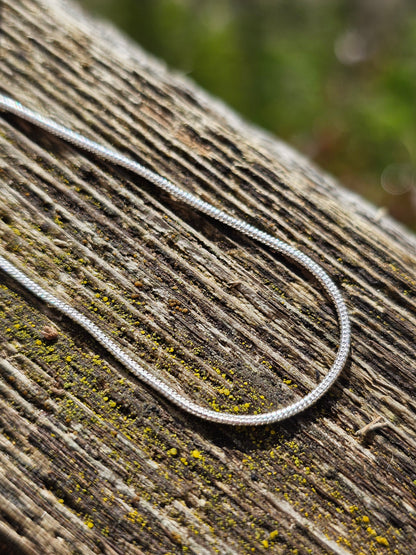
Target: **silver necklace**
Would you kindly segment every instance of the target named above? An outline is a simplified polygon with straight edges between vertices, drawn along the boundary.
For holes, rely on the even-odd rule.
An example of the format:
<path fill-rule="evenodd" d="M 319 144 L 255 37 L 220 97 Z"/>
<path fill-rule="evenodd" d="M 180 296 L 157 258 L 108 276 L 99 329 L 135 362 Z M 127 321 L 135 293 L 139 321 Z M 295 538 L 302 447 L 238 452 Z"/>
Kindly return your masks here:
<path fill-rule="evenodd" d="M 165 178 L 120 153 L 97 143 L 25 107 L 13 99 L 0 94 L 0 110 L 14 114 L 74 145 L 80 149 L 91 153 L 102 159 L 128 169 L 149 181 L 191 207 L 277 251 L 305 268 L 318 280 L 334 303 L 338 316 L 340 332 L 339 348 L 334 362 L 323 380 L 307 395 L 288 406 L 266 413 L 249 415 L 238 415 L 215 411 L 204 407 L 186 398 L 161 380 L 151 374 L 127 354 L 95 324 L 80 312 L 57 298 L 32 280 L 5 258 L 0 255 L 0 269 L 36 296 L 57 309 L 82 327 L 133 374 L 182 409 L 200 418 L 221 424 L 236 425 L 262 425 L 269 424 L 289 418 L 305 410 L 322 397 L 337 379 L 348 359 L 351 339 L 350 322 L 346 306 L 338 289 L 326 272 L 310 258 L 297 249 L 243 221 L 229 215 L 221 210 L 178 187 Z"/>

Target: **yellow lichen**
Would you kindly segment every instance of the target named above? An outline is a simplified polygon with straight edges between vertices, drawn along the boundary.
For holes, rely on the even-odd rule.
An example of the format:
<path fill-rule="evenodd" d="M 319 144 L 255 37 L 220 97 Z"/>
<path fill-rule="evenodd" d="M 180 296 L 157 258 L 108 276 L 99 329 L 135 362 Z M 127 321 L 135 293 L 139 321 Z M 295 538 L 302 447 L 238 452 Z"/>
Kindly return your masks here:
<path fill-rule="evenodd" d="M 270 531 L 269 538 L 272 540 L 276 538 L 278 536 L 279 532 L 277 530 L 273 530 L 271 533 Z"/>
<path fill-rule="evenodd" d="M 387 539 L 384 537 L 380 536 L 376 536 L 376 538 L 375 538 L 378 544 L 382 545 L 386 547 L 389 547 L 389 543 Z"/>

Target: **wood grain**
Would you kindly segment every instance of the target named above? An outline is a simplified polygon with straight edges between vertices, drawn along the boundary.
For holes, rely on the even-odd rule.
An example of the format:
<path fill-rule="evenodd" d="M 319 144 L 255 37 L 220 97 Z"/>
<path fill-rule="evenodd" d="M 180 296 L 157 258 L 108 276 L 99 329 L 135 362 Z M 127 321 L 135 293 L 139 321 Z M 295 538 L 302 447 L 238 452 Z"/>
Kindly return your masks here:
<path fill-rule="evenodd" d="M 262 429 L 236 429 L 211 425 L 188 417 L 134 379 L 81 330 L 19 288 L 5 276 L 0 275 L 0 551 L 7 553 L 201 554 L 290 553 L 409 553 L 416 542 L 415 323 L 416 237 L 329 178 L 286 145 L 244 121 L 183 76 L 171 72 L 109 26 L 89 19 L 73 5 L 54 0 L 6 0 L 2 1 L 0 83 L 4 93 L 74 129 L 122 151 L 208 201 L 271 232 L 309 254 L 327 270 L 343 291 L 353 322 L 353 347 L 350 362 L 335 388 L 311 410 L 283 424 Z M 255 412 L 282 405 L 309 391 L 327 371 L 337 346 L 337 323 L 330 303 L 313 279 L 288 261 L 187 208 L 131 174 L 95 160 L 14 117 L 0 115 L 0 252 L 41 284 L 88 315 L 146 367 L 200 403 L 223 410 Z"/>

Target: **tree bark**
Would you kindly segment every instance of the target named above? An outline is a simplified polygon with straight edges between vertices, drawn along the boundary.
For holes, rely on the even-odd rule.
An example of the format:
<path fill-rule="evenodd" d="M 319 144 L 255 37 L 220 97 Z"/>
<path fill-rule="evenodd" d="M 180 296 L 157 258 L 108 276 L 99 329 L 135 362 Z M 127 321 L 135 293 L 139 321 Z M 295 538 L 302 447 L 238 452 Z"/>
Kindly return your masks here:
<path fill-rule="evenodd" d="M 107 25 L 91 20 L 73 5 L 54 0 L 3 0 L 0 73 L 4 93 L 99 142 L 110 144 L 195 194 L 298 247 L 322 265 L 342 289 L 353 320 L 353 346 L 349 365 L 329 394 L 304 414 L 278 425 L 257 429 L 221 427 L 189 417 L 133 378 L 83 331 L 21 289 L 4 275 L 0 275 L 0 551 L 6 553 L 204 554 L 287 553 L 406 553 L 416 544 L 415 327 L 416 238 L 366 202 L 347 191 L 283 143 L 247 123 L 182 76 L 174 74 Z M 0 114 L 0 252 L 39 283 L 86 314 L 142 364 L 194 400 L 211 407 L 236 412 L 271 410 L 309 392 L 332 364 L 338 341 L 337 321 L 330 302 L 310 276 L 280 256 L 181 205 L 136 176 L 88 156 L 13 116 Z"/>

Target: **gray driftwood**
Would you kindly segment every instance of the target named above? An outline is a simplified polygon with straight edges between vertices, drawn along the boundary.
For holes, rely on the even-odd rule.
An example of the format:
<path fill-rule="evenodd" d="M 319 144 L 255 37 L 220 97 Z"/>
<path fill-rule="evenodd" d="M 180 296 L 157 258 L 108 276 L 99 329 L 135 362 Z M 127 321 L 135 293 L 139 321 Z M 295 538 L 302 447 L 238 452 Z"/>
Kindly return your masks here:
<path fill-rule="evenodd" d="M 56 0 L 2 0 L 0 86 L 7 94 L 92 138 L 110 144 L 205 199 L 273 233 L 310 254 L 336 279 L 347 301 L 353 321 L 353 346 L 350 363 L 329 395 L 299 418 L 265 429 L 234 429 L 207 424 L 187 416 L 136 381 L 82 331 L 0 275 L 0 552 L 17 554 L 116 553 L 174 554 L 319 553 L 410 553 L 416 544 L 415 335 L 415 237 L 361 199 L 349 193 L 285 145 L 243 121 L 188 80 L 170 72 L 113 29 L 84 17 L 72 6 Z M 181 205 L 134 176 L 89 157 L 15 118 L 0 116 L 0 251 L 37 281 L 90 316 L 144 365 L 202 404 L 233 411 L 263 411 L 287 402 L 313 387 L 331 364 L 338 341 L 334 311 L 317 284 L 286 260 Z"/>

